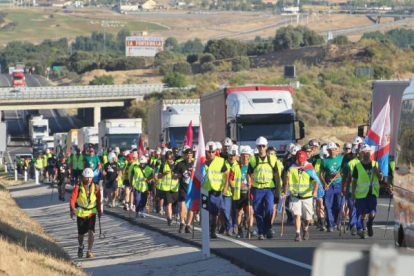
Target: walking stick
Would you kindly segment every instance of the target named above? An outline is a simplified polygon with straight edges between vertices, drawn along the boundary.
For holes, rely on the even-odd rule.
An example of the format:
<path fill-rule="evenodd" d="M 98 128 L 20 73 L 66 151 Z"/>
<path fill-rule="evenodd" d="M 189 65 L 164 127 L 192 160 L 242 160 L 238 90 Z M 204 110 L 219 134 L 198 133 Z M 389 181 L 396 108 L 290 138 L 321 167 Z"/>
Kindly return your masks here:
<path fill-rule="evenodd" d="M 101 222 L 100 217 L 98 214 L 99 228 L 99 239 L 105 239 L 105 235 L 106 234 L 102 233 Z"/>
<path fill-rule="evenodd" d="M 344 221 L 343 217 L 344 205 L 345 205 L 344 202 L 345 196 L 342 196 L 341 203 L 342 208 L 341 208 L 340 212 L 341 212 L 338 216 L 342 217 L 341 218 L 341 221 L 339 223 L 339 236 L 343 235 L 342 234 L 342 224 Z M 344 234 L 345 232 L 345 225 L 343 226 L 344 228 Z"/>
<path fill-rule="evenodd" d="M 285 202 L 285 198 L 283 198 L 283 200 L 282 205 L 283 203 L 282 210 L 282 216 L 281 227 L 281 231 L 280 236 L 283 236 L 284 228 L 284 224 L 285 210 L 286 206 Z"/>
<path fill-rule="evenodd" d="M 251 217 L 251 207 L 250 209 L 251 201 L 251 191 L 249 188 L 248 193 L 248 198 L 247 215 L 248 216 L 247 221 L 248 225 L 247 230 L 247 238 L 250 239 L 251 239 L 251 229 L 250 227 L 251 221 L 250 222 Z"/>
<path fill-rule="evenodd" d="M 388 209 L 387 219 L 385 227 L 384 238 L 386 237 L 388 223 L 389 221 L 390 210 L 391 206 L 392 196 L 390 196 L 389 204 Z"/>

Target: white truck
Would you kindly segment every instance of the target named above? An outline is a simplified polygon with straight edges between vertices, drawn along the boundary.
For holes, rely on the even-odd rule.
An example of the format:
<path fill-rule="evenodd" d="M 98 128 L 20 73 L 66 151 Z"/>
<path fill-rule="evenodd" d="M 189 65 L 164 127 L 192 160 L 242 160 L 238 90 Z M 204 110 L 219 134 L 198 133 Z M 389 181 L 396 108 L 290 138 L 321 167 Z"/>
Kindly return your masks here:
<path fill-rule="evenodd" d="M 232 87 L 221 89 L 212 93 L 206 94 L 201 97 L 201 115 L 203 126 L 203 130 L 205 141 L 221 141 L 226 137 L 230 138 L 239 145 L 249 145 L 255 149 L 255 140 L 260 136 L 267 138 L 269 145 L 275 147 L 277 151 L 277 155 L 281 157 L 286 154 L 288 143 L 294 143 L 305 137 L 304 124 L 302 121 L 297 121 L 292 107 L 293 101 L 292 95 L 293 89 L 287 86 L 274 86 L 256 85 L 252 86 Z"/>
<path fill-rule="evenodd" d="M 54 152 L 59 155 L 65 153 L 67 148 L 67 133 L 63 132 L 59 133 L 54 133 L 54 137 L 53 135 L 54 141 Z"/>
<path fill-rule="evenodd" d="M 98 150 L 98 145 L 99 141 L 98 134 L 98 127 L 85 127 L 78 129 L 78 135 L 77 133 L 78 139 L 78 144 L 81 150 L 82 150 L 86 147 L 94 147 L 95 150 Z"/>
<path fill-rule="evenodd" d="M 170 145 L 171 139 L 172 135 L 178 146 L 181 146 L 186 134 L 189 123 L 192 121 L 193 131 L 193 139 L 197 139 L 198 135 L 200 111 L 200 99 L 174 99 L 172 100 L 160 100 L 151 105 L 148 109 L 148 133 L 149 147 L 154 148 L 158 147 L 160 143 L 165 143 Z"/>
<path fill-rule="evenodd" d="M 98 150 L 102 152 L 111 148 L 120 147 L 118 148 L 129 149 L 137 148 L 140 135 L 142 134 L 142 118 L 131 118 L 129 119 L 110 119 L 102 120 L 98 125 L 99 146 Z"/>
<path fill-rule="evenodd" d="M 0 164 L 2 164 L 3 158 L 6 151 L 7 146 L 8 142 L 7 124 L 8 123 L 2 122 L 0 122 Z"/>
<path fill-rule="evenodd" d="M 43 115 L 32 115 L 29 120 L 29 137 L 32 143 L 35 144 L 39 142 L 43 137 L 48 136 L 50 131 L 49 128 L 49 124 L 48 119 L 43 118 Z"/>

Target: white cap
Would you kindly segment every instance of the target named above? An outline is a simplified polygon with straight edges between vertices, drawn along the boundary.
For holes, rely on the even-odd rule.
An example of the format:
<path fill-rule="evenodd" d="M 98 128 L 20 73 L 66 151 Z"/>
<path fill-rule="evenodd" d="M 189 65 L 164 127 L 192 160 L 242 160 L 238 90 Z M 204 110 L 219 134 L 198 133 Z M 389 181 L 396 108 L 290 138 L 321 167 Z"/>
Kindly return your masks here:
<path fill-rule="evenodd" d="M 92 169 L 91 168 L 87 168 L 83 170 L 82 176 L 84 177 L 88 177 L 92 178 L 94 177 L 94 173 Z"/>
<path fill-rule="evenodd" d="M 115 153 L 111 152 L 112 153 L 109 153 L 107 157 L 108 159 L 108 161 L 112 161 L 116 156 L 115 157 Z"/>
<path fill-rule="evenodd" d="M 232 140 L 230 138 L 226 137 L 223 141 L 223 145 L 226 146 L 227 146 L 231 147 L 233 144 Z"/>
<path fill-rule="evenodd" d="M 248 154 L 246 155 L 251 155 L 252 152 L 250 146 L 246 145 L 248 146 L 241 146 L 240 149 L 240 153 L 241 155 Z"/>
<path fill-rule="evenodd" d="M 222 149 L 222 144 L 221 143 L 217 141 L 216 143 L 215 141 L 216 149 L 217 149 L 221 151 Z"/>
<path fill-rule="evenodd" d="M 333 149 L 337 149 L 338 148 L 336 144 L 337 143 L 331 142 L 329 144 L 328 142 L 327 149 L 329 150 Z"/>
<path fill-rule="evenodd" d="M 46 149 L 46 153 L 49 154 L 50 153 L 50 149 Z"/>
<path fill-rule="evenodd" d="M 322 159 L 329 156 L 329 154 L 327 150 L 327 145 L 325 145 L 321 147 L 320 152 L 319 154 Z"/>
<path fill-rule="evenodd" d="M 124 152 L 124 156 L 127 156 L 131 153 L 129 152 L 131 151 L 127 150 L 125 151 Z"/>
<path fill-rule="evenodd" d="M 206 151 L 213 151 L 217 150 L 217 147 L 215 142 L 211 141 L 210 141 L 206 143 Z"/>
<path fill-rule="evenodd" d="M 362 138 L 358 136 L 356 136 L 353 140 L 352 144 L 359 144 L 363 142 Z"/>
<path fill-rule="evenodd" d="M 139 159 L 139 163 L 143 164 L 144 162 L 144 164 L 147 163 L 147 157 L 145 156 L 141 156 Z"/>
<path fill-rule="evenodd" d="M 372 150 L 371 146 L 367 144 L 363 144 L 361 148 L 361 151 L 370 151 L 371 153 Z"/>
<path fill-rule="evenodd" d="M 115 147 L 114 152 L 117 154 L 121 153 L 120 152 L 120 148 L 119 147 Z"/>
<path fill-rule="evenodd" d="M 228 153 L 230 155 L 240 156 L 239 155 L 238 146 L 236 145 L 232 145 Z"/>
<path fill-rule="evenodd" d="M 301 151 L 301 149 L 300 145 L 295 144 L 291 143 L 292 144 L 289 144 L 288 148 L 288 152 L 292 155 L 296 155 L 296 154 L 300 149 Z"/>
<path fill-rule="evenodd" d="M 260 136 L 260 137 L 256 139 L 256 146 L 260 145 L 264 145 L 267 146 L 268 144 L 268 142 L 266 138 L 262 136 Z"/>
<path fill-rule="evenodd" d="M 156 154 L 161 154 L 162 152 L 161 148 L 159 146 L 156 151 Z"/>
<path fill-rule="evenodd" d="M 133 151 L 133 153 L 132 154 L 134 159 L 138 158 L 138 152 L 137 151 Z"/>

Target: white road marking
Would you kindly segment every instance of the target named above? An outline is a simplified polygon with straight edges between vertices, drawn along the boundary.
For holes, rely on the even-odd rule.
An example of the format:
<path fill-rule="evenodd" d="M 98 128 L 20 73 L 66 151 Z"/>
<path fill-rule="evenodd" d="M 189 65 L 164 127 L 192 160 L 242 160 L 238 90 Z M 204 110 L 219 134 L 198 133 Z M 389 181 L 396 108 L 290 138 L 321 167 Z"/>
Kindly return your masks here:
<path fill-rule="evenodd" d="M 376 205 L 381 206 L 387 207 L 390 205 L 388 204 L 384 204 L 380 203 Z M 392 203 L 391 205 L 392 209 L 394 206 Z"/>
<path fill-rule="evenodd" d="M 298 266 L 305 269 L 312 270 L 312 266 L 289 258 L 276 254 L 266 250 L 260 248 L 248 243 L 238 240 L 233 239 L 219 234 L 217 234 L 218 237 L 227 241 L 229 241 L 239 245 L 270 257 L 279 260 L 293 265 Z M 148 214 L 144 214 L 148 217 L 164 221 L 168 221 L 164 218 L 161 218 Z M 201 228 L 195 227 L 194 228 L 194 229 L 200 232 L 201 232 Z M 177 222 L 172 222 L 175 223 Z"/>

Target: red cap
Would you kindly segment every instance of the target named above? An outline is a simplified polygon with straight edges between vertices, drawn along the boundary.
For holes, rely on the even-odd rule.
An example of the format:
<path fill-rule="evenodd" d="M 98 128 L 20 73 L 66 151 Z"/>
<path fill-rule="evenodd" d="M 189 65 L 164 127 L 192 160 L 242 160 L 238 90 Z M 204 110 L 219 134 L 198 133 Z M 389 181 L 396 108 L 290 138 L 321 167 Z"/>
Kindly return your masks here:
<path fill-rule="evenodd" d="M 90 152 L 94 152 L 94 148 L 90 148 L 89 152 L 90 150 Z"/>
<path fill-rule="evenodd" d="M 131 153 L 127 155 L 128 162 L 129 161 L 133 161 L 133 154 Z"/>
<path fill-rule="evenodd" d="M 166 146 L 166 144 L 165 143 L 161 143 L 161 148 L 165 148 Z"/>
<path fill-rule="evenodd" d="M 297 156 L 297 160 L 300 162 L 304 162 L 308 159 L 307 158 L 306 152 L 301 150 L 301 151 L 298 152 L 296 156 Z"/>

